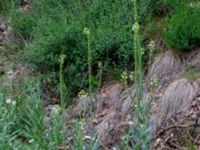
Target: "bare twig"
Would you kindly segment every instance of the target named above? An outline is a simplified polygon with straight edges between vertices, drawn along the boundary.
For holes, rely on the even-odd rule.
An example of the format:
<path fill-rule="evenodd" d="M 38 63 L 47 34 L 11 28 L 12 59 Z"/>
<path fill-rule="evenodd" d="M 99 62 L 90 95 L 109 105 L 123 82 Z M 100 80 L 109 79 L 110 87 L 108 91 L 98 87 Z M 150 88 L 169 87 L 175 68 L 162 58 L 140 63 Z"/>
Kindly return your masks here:
<path fill-rule="evenodd" d="M 179 149 L 179 150 L 183 150 L 186 149 L 176 144 L 171 141 L 167 141 L 170 142 L 168 143 L 175 147 Z"/>
<path fill-rule="evenodd" d="M 192 136 L 188 130 L 189 129 L 186 130 L 188 137 L 189 135 L 190 140 L 194 142 L 195 142 L 194 138 Z"/>
<path fill-rule="evenodd" d="M 171 129 L 176 128 L 186 128 L 198 125 L 196 123 L 195 121 L 195 123 L 186 125 L 173 125 L 160 130 L 156 135 L 154 138 L 155 139 L 157 139 L 158 136 L 163 133 Z"/>
<path fill-rule="evenodd" d="M 195 138 L 194 142 L 195 144 L 199 144 L 200 146 L 200 142 L 197 140 L 200 139 L 200 134 Z"/>

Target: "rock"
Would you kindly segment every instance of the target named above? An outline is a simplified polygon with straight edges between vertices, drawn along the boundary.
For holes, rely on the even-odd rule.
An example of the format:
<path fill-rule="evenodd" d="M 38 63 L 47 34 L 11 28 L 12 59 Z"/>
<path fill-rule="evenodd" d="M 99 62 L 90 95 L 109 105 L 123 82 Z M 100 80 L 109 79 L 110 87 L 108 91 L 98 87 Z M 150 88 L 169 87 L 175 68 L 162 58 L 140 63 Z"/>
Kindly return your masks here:
<path fill-rule="evenodd" d="M 111 131 L 114 131 L 117 126 L 120 122 L 121 118 L 120 119 L 120 115 L 115 112 L 111 112 L 110 114 L 106 116 L 106 117 L 101 123 L 96 126 L 96 130 L 100 139 L 98 140 L 100 140 L 100 144 L 104 146 L 106 146 L 115 142 L 120 139 L 119 135 L 116 134 L 118 133 L 114 133 Z"/>
<path fill-rule="evenodd" d="M 192 104 L 193 107 L 197 105 L 197 101 L 193 101 Z"/>
<path fill-rule="evenodd" d="M 200 116 L 200 111 L 196 111 L 194 114 L 198 116 L 199 118 Z"/>
<path fill-rule="evenodd" d="M 196 120 L 198 119 L 198 116 L 195 114 L 194 113 L 191 117 L 191 119 Z"/>
<path fill-rule="evenodd" d="M 95 114 L 100 113 L 104 108 L 108 108 L 115 107 L 115 108 L 120 107 L 122 103 L 121 103 L 119 99 L 120 99 L 120 95 L 123 89 L 123 86 L 119 84 L 113 84 L 115 85 L 106 86 L 108 87 L 104 88 L 99 92 L 94 93 L 92 96 L 92 102 L 93 108 L 92 108 Z M 90 106 L 90 97 L 88 96 L 80 98 L 79 98 L 75 101 L 78 101 L 78 104 L 76 108 L 75 107 L 75 112 L 78 116 L 79 115 L 82 113 L 83 116 L 87 116 L 89 114 Z"/>
<path fill-rule="evenodd" d="M 195 82 L 191 82 L 185 79 L 179 79 L 170 84 L 165 91 L 163 97 L 161 98 L 161 102 L 160 106 L 159 113 L 157 116 L 156 121 L 157 127 L 162 126 L 166 123 L 169 118 L 173 118 L 174 117 L 178 120 L 180 120 L 184 115 L 191 105 L 192 101 L 197 97 L 199 90 L 199 85 Z"/>
<path fill-rule="evenodd" d="M 94 117 L 95 129 L 99 136 L 100 144 L 105 147 L 116 142 L 120 140 L 123 128 L 125 131 L 129 127 L 128 122 L 133 118 L 130 118 L 129 112 L 132 111 L 134 104 L 134 88 L 132 87 L 128 89 L 124 89 L 124 87 L 120 84 L 112 84 L 110 85 L 105 87 L 99 92 L 94 93 L 93 95 L 93 99 L 92 104 L 93 102 Z M 78 110 L 78 114 L 83 113 L 83 116 L 87 117 L 89 112 L 90 100 L 88 96 L 81 100 L 77 100 L 79 103 L 75 109 L 74 110 L 75 114 Z M 81 101 L 83 102 L 81 105 Z"/>
<path fill-rule="evenodd" d="M 4 38 L 4 37 L 1 33 L 0 35 L 0 42 L 3 42 Z"/>
<path fill-rule="evenodd" d="M 118 95 L 120 97 L 112 97 L 115 98 L 115 103 L 114 101 L 113 106 L 114 106 L 111 112 L 107 115 L 106 115 L 104 120 L 99 124 L 96 127 L 97 132 L 100 138 L 100 143 L 105 146 L 118 142 L 120 140 L 122 133 L 123 129 L 127 131 L 129 127 L 129 123 L 128 120 L 130 120 L 130 115 L 128 114 L 133 107 L 134 105 L 134 91 L 131 88 L 126 91 L 120 93 L 122 94 Z M 133 92 L 130 93 L 130 91 L 133 91 Z"/>
<path fill-rule="evenodd" d="M 7 26 L 4 20 L 2 19 L 0 19 L 0 33 L 2 33 L 7 30 L 8 27 Z"/>
<path fill-rule="evenodd" d="M 176 74 L 177 76 L 178 71 L 179 73 L 182 67 L 182 63 L 181 60 L 179 56 L 174 54 L 170 51 L 168 51 L 163 54 L 157 57 L 152 65 L 152 66 L 149 72 L 147 84 L 148 84 L 148 89 L 150 86 L 150 81 L 152 76 L 156 76 L 158 78 L 158 82 L 161 86 L 162 85 L 168 81 L 173 74 Z"/>
<path fill-rule="evenodd" d="M 195 66 L 196 67 L 200 67 L 200 58 L 199 60 L 200 56 L 200 49 L 196 49 L 196 50 L 191 51 L 193 52 L 187 53 L 183 56 L 185 60 L 185 66 L 188 68 Z"/>

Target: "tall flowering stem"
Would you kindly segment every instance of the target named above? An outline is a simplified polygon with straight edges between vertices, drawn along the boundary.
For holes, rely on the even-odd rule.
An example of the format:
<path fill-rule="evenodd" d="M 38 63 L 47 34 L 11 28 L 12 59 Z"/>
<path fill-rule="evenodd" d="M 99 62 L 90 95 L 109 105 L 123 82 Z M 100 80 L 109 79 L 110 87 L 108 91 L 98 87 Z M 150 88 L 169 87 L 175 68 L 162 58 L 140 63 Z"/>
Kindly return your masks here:
<path fill-rule="evenodd" d="M 60 93 L 60 97 L 61 103 L 60 104 L 62 109 L 64 109 L 64 104 L 65 106 L 64 101 L 65 98 L 64 93 L 64 85 L 65 87 L 63 76 L 63 67 L 65 56 L 66 55 L 61 55 L 59 60 L 60 64 L 59 69 L 60 69 L 59 73 L 60 87 L 59 86 Z"/>
<path fill-rule="evenodd" d="M 143 91 L 143 66 L 142 61 L 143 49 L 141 46 L 140 27 L 138 22 L 137 5 L 137 1 L 133 0 L 134 7 L 133 11 L 134 19 L 133 29 L 134 33 L 134 45 L 135 73 L 134 79 L 135 89 L 136 104 L 135 105 L 133 122 L 132 129 L 132 143 L 134 147 L 135 150 L 149 150 L 151 146 L 152 133 L 151 132 L 151 127 L 149 123 L 149 117 L 151 106 L 151 102 L 150 98 L 148 102 L 144 102 L 143 99 L 144 98 Z"/>
<path fill-rule="evenodd" d="M 137 102 L 136 106 L 136 110 L 138 113 L 142 106 L 141 107 L 141 103 L 143 96 L 143 71 L 142 61 L 143 49 L 141 48 L 140 33 L 140 27 L 138 22 L 137 5 L 137 0 L 133 0 L 134 10 L 133 15 L 134 13 L 134 22 L 133 26 L 134 36 L 134 52 L 135 74 L 135 80 L 134 78 L 135 83 L 136 97 Z"/>
<path fill-rule="evenodd" d="M 90 42 L 90 30 L 88 28 L 84 28 L 83 34 L 84 33 L 87 37 L 87 41 L 88 55 L 87 60 L 88 58 L 88 68 L 89 78 L 88 76 L 89 82 L 89 90 L 90 104 L 90 116 L 92 116 L 92 52 Z"/>

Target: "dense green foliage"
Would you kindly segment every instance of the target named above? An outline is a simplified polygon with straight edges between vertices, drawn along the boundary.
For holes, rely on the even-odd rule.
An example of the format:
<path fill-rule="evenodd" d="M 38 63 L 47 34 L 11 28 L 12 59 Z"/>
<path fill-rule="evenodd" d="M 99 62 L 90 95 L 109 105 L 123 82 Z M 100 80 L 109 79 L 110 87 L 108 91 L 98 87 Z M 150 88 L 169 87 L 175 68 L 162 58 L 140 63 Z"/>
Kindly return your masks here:
<path fill-rule="evenodd" d="M 19 3 L 19 1 L 17 0 L 0 0 L 0 14 L 6 14 L 10 9 L 15 7 L 17 3 L 18 5 Z"/>
<path fill-rule="evenodd" d="M 57 5 L 59 10 L 57 14 L 53 13 L 52 16 L 47 13 L 45 13 L 49 15 L 43 17 L 39 21 L 38 27 L 38 31 L 36 35 L 36 39 L 32 45 L 34 49 L 30 51 L 35 54 L 39 51 L 45 51 L 44 56 L 42 52 L 40 54 L 43 58 L 39 63 L 33 60 L 35 56 L 28 58 L 32 63 L 38 66 L 47 66 L 46 60 L 48 63 L 48 65 L 53 65 L 57 64 L 57 58 L 54 58 L 54 60 L 48 61 L 49 57 L 53 58 L 54 54 L 53 49 L 59 53 L 55 53 L 55 55 L 60 53 L 64 53 L 67 57 L 68 62 L 79 60 L 79 56 L 75 56 L 71 53 L 74 53 L 83 56 L 85 55 L 86 47 L 86 41 L 83 34 L 83 28 L 86 26 L 90 28 L 91 32 L 91 42 L 92 48 L 95 52 L 94 57 L 96 61 L 104 60 L 104 62 L 110 63 L 114 63 L 118 65 L 122 66 L 129 61 L 130 51 L 132 50 L 131 45 L 131 29 L 132 21 L 130 3 L 125 4 L 124 5 L 122 1 L 114 2 L 114 4 L 112 0 L 106 2 L 92 1 L 88 1 L 88 5 L 86 7 L 80 0 L 79 4 L 76 2 L 66 2 L 66 5 L 63 5 L 63 1 L 53 2 L 57 4 L 51 4 L 44 2 L 49 7 L 42 11 L 51 12 L 51 5 L 53 5 L 55 10 Z M 39 42 L 46 42 L 46 44 L 42 43 Z M 49 56 L 45 55 L 48 53 Z M 84 59 L 82 62 L 85 63 Z M 125 11 L 130 9 L 130 11 Z M 70 7 L 67 5 L 70 4 Z M 71 5 L 74 4 L 73 7 Z"/>
<path fill-rule="evenodd" d="M 134 21 L 133 20 L 132 10 L 133 5 L 131 0 L 120 0 L 116 1 L 110 0 L 105 1 L 93 0 L 79 1 L 70 0 L 66 1 L 62 0 L 53 1 L 55 0 L 35 0 L 30 1 L 31 9 L 27 11 L 21 11 L 17 8 L 9 12 L 10 19 L 10 23 L 16 36 L 25 43 L 25 51 L 23 57 L 23 62 L 25 62 L 29 65 L 47 71 L 59 71 L 59 59 L 60 55 L 65 55 L 64 72 L 64 78 L 71 96 L 73 96 L 82 88 L 88 86 L 87 78 L 88 74 L 86 73 L 87 69 L 87 42 L 86 38 L 83 34 L 84 27 L 88 27 L 91 32 L 91 48 L 93 51 L 93 60 L 92 65 L 94 81 L 97 83 L 96 77 L 98 70 L 98 63 L 103 61 L 103 73 L 106 74 L 109 69 L 116 70 L 125 69 L 123 68 L 129 69 L 134 67 L 132 26 Z M 152 18 L 159 17 L 165 17 L 173 14 L 178 11 L 180 7 L 184 7 L 187 3 L 186 0 L 148 0 L 144 1 L 140 0 L 138 9 L 139 13 L 139 21 L 143 22 L 141 28 L 143 29 L 146 25 L 147 21 L 151 21 Z M 168 23 L 166 38 L 167 43 L 175 49 L 180 42 L 176 41 L 186 39 L 182 35 L 176 33 L 179 31 L 179 21 L 176 21 L 176 15 Z M 146 59 L 149 57 L 145 56 L 143 57 Z M 179 35 L 181 36 L 181 38 L 177 37 Z M 177 35 L 172 37 L 172 35 Z"/>
<path fill-rule="evenodd" d="M 139 0 L 139 8 L 138 6 L 139 17 L 142 22 L 143 23 L 149 21 L 151 21 L 151 19 L 156 18 L 168 16 L 168 15 L 173 13 L 179 9 L 185 6 L 188 2 L 187 0 Z"/>
<path fill-rule="evenodd" d="M 11 18 L 10 23 L 11 27 L 12 25 L 13 31 L 16 37 L 18 37 L 18 38 L 23 40 L 30 41 L 33 35 L 33 33 L 37 23 L 37 17 L 32 13 L 34 12 L 30 11 L 26 13 L 24 13 L 18 10 L 13 10 L 15 11 L 12 11 L 10 16 L 12 19 Z"/>
<path fill-rule="evenodd" d="M 199 15 L 200 17 L 200 11 L 199 7 L 193 7 L 195 8 L 189 7 L 191 8 L 186 8 L 183 10 L 178 12 L 171 17 L 168 22 L 167 25 L 165 33 L 165 39 L 167 44 L 174 49 L 179 50 L 188 50 L 194 48 L 200 44 L 200 20 Z"/>
<path fill-rule="evenodd" d="M 131 1 L 127 0 L 125 4 L 122 0 L 113 2 L 112 0 L 102 2 L 95 0 L 83 2 L 81 1 L 51 1 L 44 0 L 40 1 L 31 1 L 33 11 L 38 11 L 36 16 L 32 11 L 24 12 L 14 12 L 11 19 L 11 24 L 15 32 L 22 36 L 26 41 L 32 39 L 31 43 L 27 44 L 24 57 L 26 62 L 32 66 L 39 68 L 47 68 L 44 70 L 58 70 L 59 61 L 59 57 L 62 53 L 66 56 L 64 66 L 65 79 L 71 93 L 76 93 L 83 86 L 87 85 L 83 79 L 85 76 L 85 72 L 87 69 L 87 43 L 86 38 L 83 34 L 83 28 L 88 27 L 91 32 L 91 47 L 93 51 L 93 68 L 95 71 L 93 75 L 97 74 L 98 62 L 103 62 L 103 66 L 104 70 L 111 68 L 121 69 L 125 67 L 129 64 L 129 66 L 133 66 L 133 50 L 131 42 L 133 41 L 131 28 L 133 22 Z"/>
<path fill-rule="evenodd" d="M 42 106 L 40 96 L 40 90 L 39 86 L 38 79 L 33 78 L 29 78 L 25 80 L 18 86 L 12 86 L 12 81 L 5 86 L 1 86 L 0 91 L 0 108 L 1 106 L 0 113 L 0 131 L 1 129 L 0 138 L 0 149 L 3 150 L 14 150 L 12 149 L 21 150 L 31 149 L 40 150 L 38 149 L 46 150 L 50 148 L 53 149 L 58 149 L 65 146 L 67 142 L 65 138 L 66 133 L 67 129 L 64 118 L 63 114 L 61 111 L 59 106 L 54 108 L 53 113 L 48 123 L 45 119 L 45 115 Z"/>

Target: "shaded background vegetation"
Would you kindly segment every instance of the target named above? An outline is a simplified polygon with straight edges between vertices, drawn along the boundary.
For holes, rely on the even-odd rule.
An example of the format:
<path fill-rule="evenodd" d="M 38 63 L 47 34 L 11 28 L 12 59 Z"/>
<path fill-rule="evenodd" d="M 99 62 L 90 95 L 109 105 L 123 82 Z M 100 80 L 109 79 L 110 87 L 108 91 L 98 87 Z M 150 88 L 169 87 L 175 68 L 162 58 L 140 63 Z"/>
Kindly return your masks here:
<path fill-rule="evenodd" d="M 91 42 L 93 53 L 93 67 L 94 85 L 98 83 L 98 62 L 103 62 L 103 75 L 119 78 L 121 70 L 127 70 L 132 69 L 134 65 L 133 54 L 133 35 L 132 26 L 133 22 L 132 9 L 132 0 L 120 0 L 116 1 L 112 0 L 103 1 L 95 0 L 78 1 L 68 0 L 69 1 L 61 0 L 42 0 L 38 1 L 29 1 L 30 9 L 26 11 L 19 10 L 20 3 L 16 1 L 9 1 L 1 3 L 2 13 L 7 15 L 11 26 L 16 37 L 15 43 L 21 44 L 20 49 L 24 48 L 21 58 L 27 65 L 37 68 L 44 73 L 51 72 L 58 72 L 59 58 L 61 54 L 66 55 L 64 66 L 65 81 L 71 96 L 75 96 L 78 91 L 87 86 L 87 73 L 85 73 L 87 68 L 86 39 L 83 33 L 83 28 L 88 27 L 91 31 Z M 144 1 L 140 0 L 138 9 L 142 31 L 152 32 L 164 37 L 164 42 L 170 47 L 174 49 L 188 49 L 193 48 L 199 44 L 199 27 L 198 23 L 195 19 L 199 14 L 199 9 L 192 9 L 187 0 L 148 0 Z M 161 20 L 164 18 L 166 21 L 159 31 L 151 24 L 155 20 Z M 140 37 L 144 41 L 150 41 L 153 37 L 144 38 L 145 34 Z M 144 50 L 144 60 L 148 61 L 148 51 Z M 184 21 L 184 26 L 181 25 Z M 187 11 L 183 12 L 186 8 Z"/>

